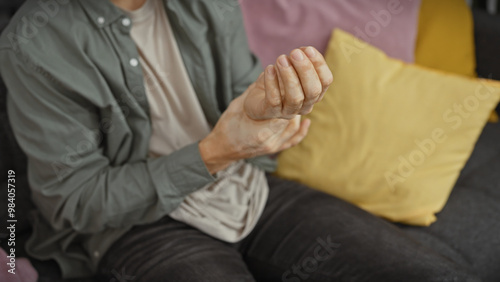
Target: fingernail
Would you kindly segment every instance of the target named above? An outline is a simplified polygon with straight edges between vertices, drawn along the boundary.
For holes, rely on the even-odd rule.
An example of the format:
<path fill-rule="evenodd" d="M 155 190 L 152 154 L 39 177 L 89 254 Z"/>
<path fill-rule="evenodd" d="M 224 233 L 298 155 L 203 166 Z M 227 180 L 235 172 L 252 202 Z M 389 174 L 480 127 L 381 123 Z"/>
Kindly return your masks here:
<path fill-rule="evenodd" d="M 306 55 L 310 58 L 313 58 L 316 54 L 316 50 L 315 52 L 314 48 L 309 46 L 309 48 L 308 46 L 305 50 Z"/>
<path fill-rule="evenodd" d="M 284 55 L 282 55 L 279 59 L 280 66 L 281 64 L 284 67 L 289 67 L 290 65 L 288 60 L 286 56 Z"/>
<path fill-rule="evenodd" d="M 303 52 L 297 49 L 293 51 L 291 55 L 294 59 L 298 61 L 302 61 L 304 58 Z"/>
<path fill-rule="evenodd" d="M 276 75 L 276 71 L 273 65 L 269 65 L 267 68 L 267 72 L 270 77 L 272 78 Z"/>

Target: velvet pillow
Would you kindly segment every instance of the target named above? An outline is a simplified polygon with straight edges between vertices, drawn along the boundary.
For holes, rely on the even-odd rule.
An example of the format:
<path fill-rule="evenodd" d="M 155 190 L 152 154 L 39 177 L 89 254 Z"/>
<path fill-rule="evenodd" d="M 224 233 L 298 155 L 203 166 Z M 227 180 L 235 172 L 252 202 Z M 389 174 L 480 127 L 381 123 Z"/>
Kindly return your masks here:
<path fill-rule="evenodd" d="M 436 220 L 435 214 L 443 208 L 462 168 L 468 159 L 491 111 L 500 100 L 500 83 L 496 81 L 470 78 L 459 75 L 435 71 L 389 58 L 381 51 L 340 30 L 335 30 L 326 58 L 336 80 L 309 116 L 312 122 L 307 137 L 297 146 L 281 153 L 278 159 L 278 176 L 301 182 L 309 186 L 334 195 L 375 214 L 393 221 L 416 225 L 428 225 Z"/>
<path fill-rule="evenodd" d="M 315 0 L 311 1 L 299 0 L 240 0 L 251 49 L 262 62 L 263 66 L 274 63 L 279 55 L 288 53 L 294 48 L 307 45 L 315 46 L 322 53 L 326 48 L 333 28 L 341 28 L 376 46 L 386 52 L 389 56 L 401 59 L 407 62 L 413 62 L 420 4 L 420 0 L 373 0 L 369 1 L 353 0 Z"/>

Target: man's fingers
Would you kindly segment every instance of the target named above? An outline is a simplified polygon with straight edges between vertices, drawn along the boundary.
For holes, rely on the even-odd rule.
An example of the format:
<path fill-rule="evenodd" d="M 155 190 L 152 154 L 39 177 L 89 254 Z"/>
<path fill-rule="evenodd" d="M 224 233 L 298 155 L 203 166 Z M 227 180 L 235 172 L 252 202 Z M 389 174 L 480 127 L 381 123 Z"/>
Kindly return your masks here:
<path fill-rule="evenodd" d="M 297 114 L 302 115 L 310 113 L 315 103 L 321 100 L 328 87 L 333 82 L 333 76 L 323 57 L 317 50 L 312 47 L 302 47 L 291 52 L 290 57 L 283 55 L 278 58 L 275 66 L 269 65 L 260 76 L 255 84 L 255 88 L 265 90 L 260 95 L 252 94 L 247 100 L 245 107 L 249 116 L 255 119 L 263 119 L 276 118 L 293 119 Z"/>
<path fill-rule="evenodd" d="M 322 86 L 323 90 L 321 94 L 316 102 L 320 101 L 323 98 L 324 94 L 333 81 L 333 76 L 324 58 L 319 51 L 317 51 L 314 47 L 308 46 L 310 47 L 304 47 L 300 48 L 307 56 L 311 62 L 313 64 Z"/>
<path fill-rule="evenodd" d="M 281 112 L 282 106 L 282 102 L 280 90 L 278 77 L 275 66 L 269 65 L 265 70 L 265 88 L 266 96 L 267 110 L 266 114 L 267 118 L 274 118 L 279 116 Z"/>
<path fill-rule="evenodd" d="M 294 49 L 290 55 L 291 61 L 300 80 L 303 91 L 305 98 L 302 107 L 298 114 L 306 114 L 310 112 L 314 104 L 319 98 L 323 91 L 323 87 L 315 68 L 312 62 L 311 62 L 303 51 L 299 49 Z"/>
<path fill-rule="evenodd" d="M 261 73 L 257 79 L 255 83 L 255 86 L 260 88 L 265 87 L 265 77 L 264 73 Z"/>
<path fill-rule="evenodd" d="M 294 136 L 299 129 L 300 125 L 300 116 L 297 116 L 291 120 L 287 120 L 279 118 L 271 120 L 266 127 L 261 129 L 258 134 L 258 138 L 263 141 L 267 143 L 267 153 L 274 153 L 280 151 L 283 143 L 288 141 L 292 136 Z"/>
<path fill-rule="evenodd" d="M 252 119 L 256 120 L 265 119 L 267 104 L 265 98 L 265 77 L 264 73 L 261 73 L 255 83 L 249 86 L 248 90 L 244 94 L 239 97 L 244 96 L 243 108 L 246 114 Z M 232 101 L 236 101 L 236 99 Z"/>
<path fill-rule="evenodd" d="M 268 138 L 268 144 L 271 144 L 270 153 L 274 153 L 279 151 L 284 142 L 287 142 L 290 138 L 296 134 L 300 127 L 300 116 L 296 115 L 294 119 L 289 120 L 281 119 L 273 119 L 276 121 L 270 123 L 268 127 L 264 130 L 269 132 L 273 132 L 274 134 L 273 138 Z M 285 127 L 281 127 L 284 125 L 280 122 L 285 122 L 287 123 Z"/>
<path fill-rule="evenodd" d="M 293 136 L 294 136 L 299 129 L 300 125 L 300 116 L 296 115 L 295 118 L 294 118 L 290 120 L 288 125 L 285 129 L 279 136 L 281 143 L 285 142 L 291 138 Z"/>
<path fill-rule="evenodd" d="M 300 143 L 306 136 L 308 132 L 311 122 L 309 119 L 305 119 L 300 123 L 300 127 L 298 131 L 293 135 L 289 138 L 289 140 L 284 143 L 283 144 L 280 148 L 279 151 L 285 150 L 289 148 L 293 147 Z"/>
<path fill-rule="evenodd" d="M 284 118 L 291 118 L 295 115 L 301 110 L 304 99 L 304 95 L 299 77 L 298 77 L 296 72 L 289 59 L 286 55 L 281 55 L 277 60 L 278 71 L 279 75 L 282 80 L 285 95 L 282 99 L 283 103 L 282 113 Z"/>

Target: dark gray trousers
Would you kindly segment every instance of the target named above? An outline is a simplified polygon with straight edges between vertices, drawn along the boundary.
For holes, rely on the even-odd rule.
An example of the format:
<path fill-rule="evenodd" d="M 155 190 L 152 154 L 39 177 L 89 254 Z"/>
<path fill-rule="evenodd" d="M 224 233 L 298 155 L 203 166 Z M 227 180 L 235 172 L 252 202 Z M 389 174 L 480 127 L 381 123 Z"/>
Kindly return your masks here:
<path fill-rule="evenodd" d="M 402 228 L 387 222 L 343 201 L 293 182 L 282 180 L 268 175 L 270 194 L 265 210 L 256 227 L 248 237 L 235 244 L 221 242 L 185 224 L 166 217 L 152 224 L 135 227 L 115 243 L 100 262 L 99 277 L 104 281 L 213 281 L 217 282 L 256 281 L 423 281 L 481 281 L 461 253 L 450 247 L 434 248 L 432 243 L 424 242 Z M 469 246 L 470 252 L 474 251 L 474 246 Z"/>

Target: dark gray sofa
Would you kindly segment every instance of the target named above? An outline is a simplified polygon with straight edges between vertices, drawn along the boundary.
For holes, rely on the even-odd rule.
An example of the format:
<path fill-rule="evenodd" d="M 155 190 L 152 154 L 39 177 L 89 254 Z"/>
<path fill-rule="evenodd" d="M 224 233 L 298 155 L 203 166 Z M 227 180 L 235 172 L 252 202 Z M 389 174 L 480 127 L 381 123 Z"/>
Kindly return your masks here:
<path fill-rule="evenodd" d="M 484 281 L 500 282 L 500 124 L 487 124 L 470 159 L 461 174 L 445 208 L 438 216 L 438 222 L 427 228 L 406 226 L 399 224 L 394 225 L 441 254 L 475 270 Z M 6 188 L 6 174 L 9 169 L 15 170 L 17 176 L 16 213 L 18 222 L 16 232 L 17 249 L 16 256 L 28 256 L 22 246 L 30 235 L 29 212 L 35 208 L 30 199 L 30 192 L 26 178 L 26 158 L 16 142 L 10 127 L 6 111 L 6 90 L 4 84 L 0 79 L 0 173 L 5 176 L 0 182 Z M 477 66 L 477 72 L 481 76 L 500 80 L 500 16 L 491 16 L 477 9 L 474 13 Z M 61 281 L 60 272 L 54 261 L 44 262 L 29 258 L 39 273 L 39 281 Z M 3 29 L 16 9 L 24 1 L 20 0 L 0 2 L 0 31 Z M 7 198 L 7 192 L 2 192 L 0 196 L 0 216 L 1 220 L 0 231 L 1 247 L 6 249 L 6 230 L 5 225 Z M 488 215 L 488 222 L 497 222 L 490 226 L 490 232 L 480 234 L 473 230 L 463 228 L 465 222 L 473 221 L 483 225 L 482 219 Z M 460 251 L 466 247 L 470 249 L 471 244 L 477 251 L 472 254 L 465 255 Z M 94 281 L 92 279 L 72 281 Z"/>

